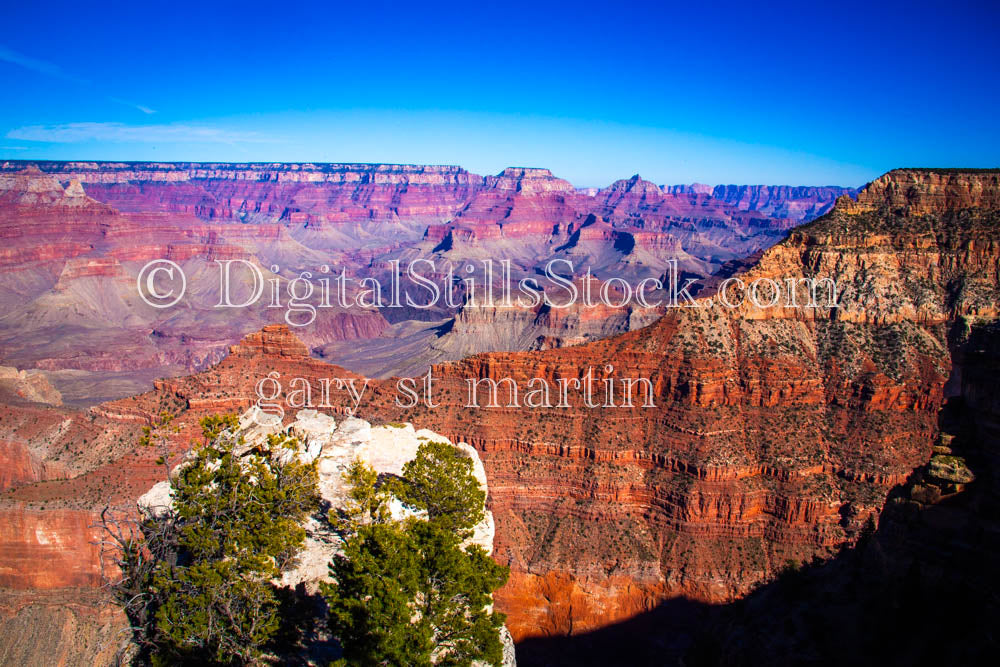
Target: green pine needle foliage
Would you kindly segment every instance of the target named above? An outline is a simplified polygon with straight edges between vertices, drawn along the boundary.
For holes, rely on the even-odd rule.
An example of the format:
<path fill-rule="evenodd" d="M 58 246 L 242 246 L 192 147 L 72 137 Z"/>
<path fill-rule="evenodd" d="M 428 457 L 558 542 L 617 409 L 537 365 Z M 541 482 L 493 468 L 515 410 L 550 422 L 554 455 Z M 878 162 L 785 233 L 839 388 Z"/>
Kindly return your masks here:
<path fill-rule="evenodd" d="M 351 487 L 352 506 L 342 522 L 345 539 L 343 551 L 334 558 L 330 568 L 334 583 L 321 587 L 329 608 L 329 626 L 342 645 L 344 665 L 469 665 L 476 660 L 499 666 L 503 649 L 498 635 L 505 616 L 492 610 L 492 593 L 506 582 L 510 570 L 495 563 L 479 545 L 464 545 L 474 526 L 483 519 L 485 494 L 472 473 L 472 461 L 448 443 L 428 442 L 421 445 L 415 458 L 404 466 L 403 477 L 381 485 L 374 470 L 357 461 L 344 476 Z M 387 505 L 393 495 L 414 510 L 424 510 L 427 518 L 412 517 L 401 521 L 390 521 Z"/>

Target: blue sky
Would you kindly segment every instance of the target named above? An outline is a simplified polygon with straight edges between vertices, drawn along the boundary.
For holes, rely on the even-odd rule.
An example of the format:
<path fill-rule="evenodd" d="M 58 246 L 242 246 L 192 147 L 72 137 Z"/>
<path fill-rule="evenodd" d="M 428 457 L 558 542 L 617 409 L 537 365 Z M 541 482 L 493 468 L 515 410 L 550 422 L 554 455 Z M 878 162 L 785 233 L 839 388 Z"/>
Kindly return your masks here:
<path fill-rule="evenodd" d="M 544 166 L 579 186 L 604 185 L 637 172 L 658 183 L 770 183 L 859 185 L 897 166 L 1000 166 L 1000 38 L 1000 6 L 997 2 L 720 4 L 622 3 L 341 3 L 328 2 L 264 3 L 4 3 L 0 17 L 0 159 L 48 159 L 395 162 L 461 165 L 478 173 L 494 173 L 506 166 Z"/>

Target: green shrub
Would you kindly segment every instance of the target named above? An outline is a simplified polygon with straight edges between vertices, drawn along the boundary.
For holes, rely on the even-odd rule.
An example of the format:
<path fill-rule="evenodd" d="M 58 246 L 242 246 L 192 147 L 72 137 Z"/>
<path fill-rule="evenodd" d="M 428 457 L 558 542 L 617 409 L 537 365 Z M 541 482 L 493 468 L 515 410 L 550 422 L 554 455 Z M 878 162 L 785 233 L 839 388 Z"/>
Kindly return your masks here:
<path fill-rule="evenodd" d="M 357 462 L 344 477 L 351 485 L 352 510 L 344 524 L 344 550 L 334 558 L 330 567 L 334 583 L 320 587 L 329 607 L 329 626 L 343 647 L 342 665 L 467 665 L 476 660 L 498 665 L 502 659 L 502 646 L 498 635 L 505 616 L 491 610 L 492 592 L 505 583 L 509 568 L 497 565 L 479 545 L 463 546 L 463 541 L 483 518 L 485 494 L 472 473 L 472 461 L 448 443 L 426 442 L 420 445 L 416 458 L 404 466 L 403 479 L 379 486 L 375 471 Z M 386 507 L 393 495 L 413 508 L 426 511 L 427 520 L 415 517 L 393 522 Z"/>

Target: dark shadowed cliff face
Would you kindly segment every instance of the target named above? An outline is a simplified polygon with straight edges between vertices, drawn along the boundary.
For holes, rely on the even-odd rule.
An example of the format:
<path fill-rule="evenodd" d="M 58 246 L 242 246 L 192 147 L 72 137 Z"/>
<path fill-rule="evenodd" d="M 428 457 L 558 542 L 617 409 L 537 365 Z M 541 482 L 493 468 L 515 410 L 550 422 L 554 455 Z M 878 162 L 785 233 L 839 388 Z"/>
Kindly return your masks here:
<path fill-rule="evenodd" d="M 939 415 L 941 434 L 935 444 L 935 457 L 890 492 L 879 518 L 863 529 L 855 545 L 846 546 L 831 560 L 789 561 L 777 578 L 735 602 L 712 606 L 684 598 L 672 598 L 624 622 L 573 636 L 530 639 L 520 644 L 518 658 L 521 665 L 564 665 L 622 663 L 637 665 L 679 665 L 703 667 L 773 665 L 891 665 L 992 664 L 1000 647 L 994 627 L 1000 608 L 1000 588 L 994 566 L 1000 556 L 1000 480 L 996 473 L 996 442 L 979 408 L 971 409 L 969 395 L 949 400 Z M 977 361 L 996 372 L 1000 342 L 995 325 L 974 332 Z M 942 469 L 935 461 L 957 457 L 963 462 L 958 468 Z M 995 374 L 984 388 L 996 394 Z"/>

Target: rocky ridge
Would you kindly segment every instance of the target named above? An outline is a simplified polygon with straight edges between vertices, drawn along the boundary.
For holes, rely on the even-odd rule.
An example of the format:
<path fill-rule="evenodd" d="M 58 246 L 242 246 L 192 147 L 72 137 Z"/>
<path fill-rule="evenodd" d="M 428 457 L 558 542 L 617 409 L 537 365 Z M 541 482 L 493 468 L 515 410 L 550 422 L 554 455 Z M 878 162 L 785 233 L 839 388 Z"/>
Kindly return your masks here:
<path fill-rule="evenodd" d="M 849 188 L 834 186 L 805 186 L 727 185 L 718 185 L 708 191 L 715 198 L 726 202 L 742 210 L 753 210 L 773 216 L 805 221 L 818 217 L 829 211 L 840 196 L 855 197 L 859 190 L 855 188 Z"/>
<path fill-rule="evenodd" d="M 55 406 L 63 405 L 61 395 L 48 381 L 44 374 L 38 371 L 27 371 L 5 366 L 0 366 L 0 396 L 6 401 L 21 399 L 30 402 L 43 403 Z"/>
<path fill-rule="evenodd" d="M 954 324 L 992 318 L 998 290 L 995 210 L 944 208 L 933 214 L 898 214 L 888 205 L 860 211 L 846 200 L 832 212 L 767 252 L 741 280 L 830 277 L 843 285 L 837 309 L 710 307 L 706 296 L 697 308 L 675 308 L 644 329 L 577 346 L 531 352 L 488 353 L 433 367 L 435 408 L 400 408 L 395 380 L 370 384 L 360 402 L 359 413 L 369 418 L 418 423 L 478 449 L 490 483 L 490 506 L 496 518 L 496 557 L 512 566 L 511 582 L 496 595 L 516 639 L 584 631 L 630 617 L 676 595 L 712 602 L 734 600 L 777 575 L 787 561 L 826 557 L 857 538 L 869 516 L 878 514 L 891 489 L 929 460 L 937 431 L 937 413 L 953 370 Z M 178 402 L 188 421 L 213 411 L 245 410 L 254 400 L 254 383 L 269 372 L 308 379 L 315 394 L 323 377 L 358 377 L 311 358 L 286 327 L 274 326 L 252 337 L 213 369 L 188 378 L 161 381 L 150 394 L 101 406 L 102 414 L 151 419 L 168 400 Z M 512 378 L 522 389 L 534 377 L 556 387 L 560 379 L 584 380 L 589 370 L 594 377 L 649 378 L 656 408 L 590 408 L 573 392 L 565 408 L 508 407 L 507 385 L 501 385 L 496 408 L 467 409 L 468 380 Z M 343 413 L 351 403 L 344 391 L 332 398 L 333 412 Z"/>

